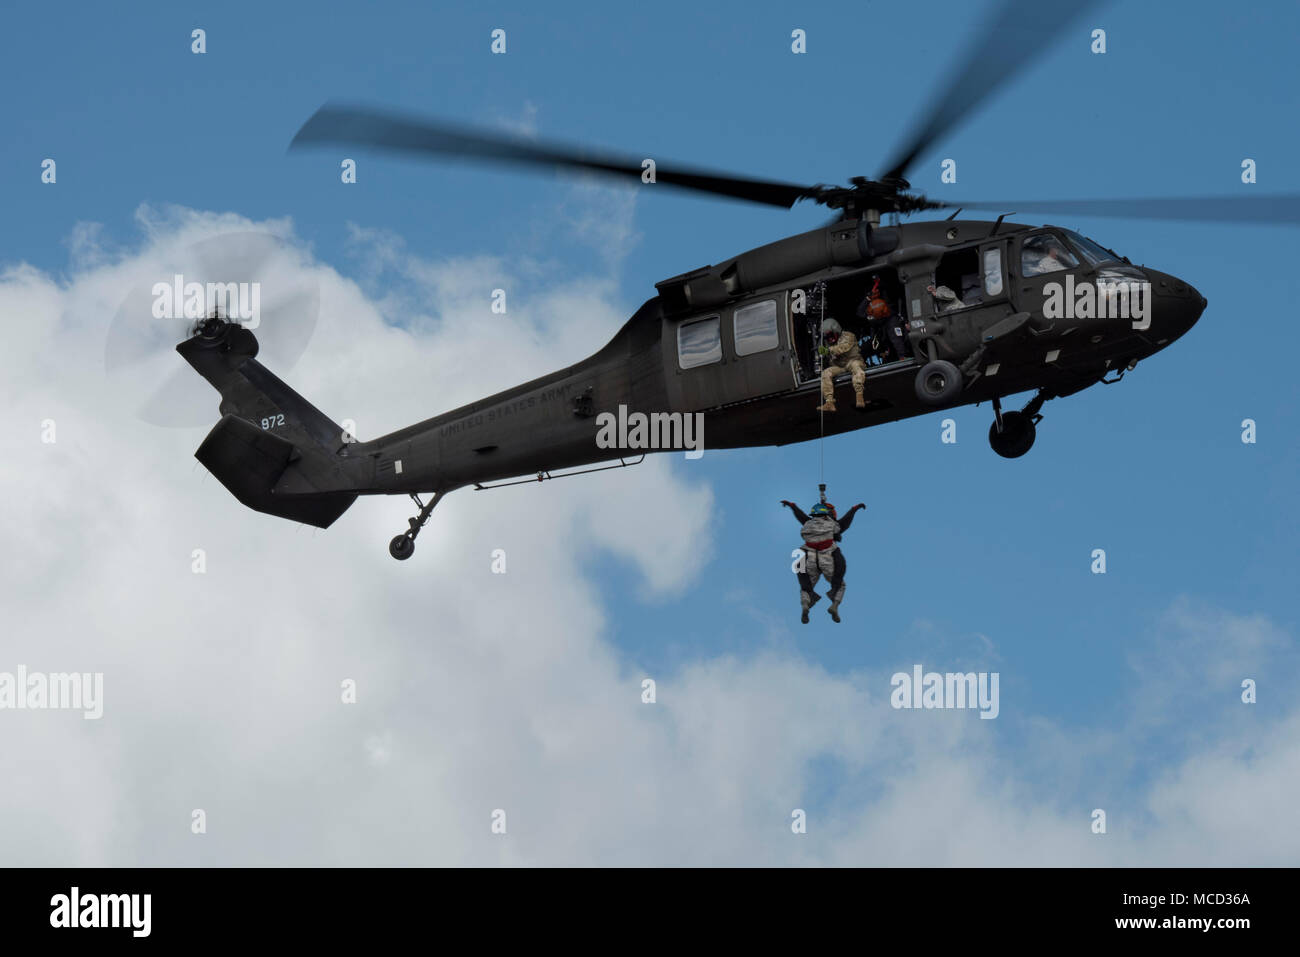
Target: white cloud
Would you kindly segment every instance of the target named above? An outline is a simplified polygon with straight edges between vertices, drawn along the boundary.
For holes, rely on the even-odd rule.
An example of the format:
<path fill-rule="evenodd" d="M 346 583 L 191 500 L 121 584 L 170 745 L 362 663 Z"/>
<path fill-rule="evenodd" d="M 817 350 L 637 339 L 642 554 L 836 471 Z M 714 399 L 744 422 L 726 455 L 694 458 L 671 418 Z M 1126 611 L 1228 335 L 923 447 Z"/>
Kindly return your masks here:
<path fill-rule="evenodd" d="M 633 215 L 639 186 L 613 182 L 607 177 L 583 176 L 568 193 L 559 210 L 559 218 L 570 235 L 595 250 L 606 268 L 613 269 L 620 267 L 642 239 L 635 228 Z"/>
<path fill-rule="evenodd" d="M 105 323 L 127 288 L 204 235 L 270 228 L 300 251 L 294 264 L 321 286 L 321 323 L 289 381 L 335 419 L 354 418 L 365 439 L 582 358 L 613 334 L 627 311 L 600 275 L 555 281 L 543 265 L 481 258 L 429 263 L 410 257 L 396 238 L 358 229 L 353 236 L 368 270 L 366 290 L 313 259 L 287 224 L 175 209 L 142 211 L 140 249 L 106 251 L 92 228 L 79 233 L 79 267 L 63 282 L 22 266 L 0 276 L 0 316 L 13 334 L 0 355 L 0 398 L 10 412 L 0 448 L 0 590 L 6 614 L 0 669 L 104 671 L 105 715 L 95 723 L 68 712 L 0 712 L 0 845 L 9 864 L 824 863 L 852 864 L 1297 863 L 1300 851 L 1288 799 L 1300 781 L 1296 711 L 1265 718 L 1209 693 L 1189 716 L 1186 755 L 1135 784 L 1108 780 L 1110 834 L 1089 834 L 1087 783 L 1133 741 L 1166 726 L 1149 703 L 1096 733 L 1021 716 L 1054 755 L 1030 760 L 1006 739 L 1019 710 L 1004 688 L 1001 719 L 981 722 L 971 713 L 892 711 L 886 672 L 832 675 L 777 641 L 756 657 L 701 658 L 657 679 L 658 703 L 640 703 L 641 668 L 610 644 L 611 615 L 636 615 L 633 596 L 601 594 L 595 570 L 613 559 L 634 568 L 646 598 L 668 601 L 702 581 L 714 496 L 678 456 L 653 457 L 630 471 L 484 493 L 457 491 L 435 513 L 411 562 L 393 563 L 384 547 L 411 511 L 404 499 L 364 499 L 326 533 L 246 511 L 191 458 L 204 430 L 158 429 L 124 411 L 100 368 Z M 1230 682 L 1243 668 L 1269 674 L 1283 650 L 1269 621 L 1177 606 L 1165 624 L 1171 653 L 1186 639 L 1198 658 L 1182 672 L 1135 658 L 1135 694 L 1171 702 L 1170 682 Z M 504 282 L 514 290 L 506 317 L 491 315 L 486 294 Z M 790 811 L 808 811 L 808 835 L 790 834 Z M 189 833 L 192 809 L 207 811 L 208 834 Z M 508 836 L 490 834 L 491 812 L 507 811 Z M 206 550 L 208 574 L 190 573 L 192 549 Z M 490 573 L 492 549 L 506 549 L 508 573 Z M 40 422 L 55 419 L 58 443 L 40 443 Z M 358 703 L 341 704 L 341 681 L 357 681 Z M 393 290 L 377 302 L 367 292 L 382 279 Z M 1294 700 L 1294 677 L 1269 693 Z"/>
<path fill-rule="evenodd" d="M 493 119 L 493 125 L 517 136 L 528 139 L 535 139 L 538 134 L 538 120 L 539 110 L 536 104 L 530 100 L 525 100 L 518 113 L 514 115 L 507 115 L 503 113 L 497 113 Z"/>

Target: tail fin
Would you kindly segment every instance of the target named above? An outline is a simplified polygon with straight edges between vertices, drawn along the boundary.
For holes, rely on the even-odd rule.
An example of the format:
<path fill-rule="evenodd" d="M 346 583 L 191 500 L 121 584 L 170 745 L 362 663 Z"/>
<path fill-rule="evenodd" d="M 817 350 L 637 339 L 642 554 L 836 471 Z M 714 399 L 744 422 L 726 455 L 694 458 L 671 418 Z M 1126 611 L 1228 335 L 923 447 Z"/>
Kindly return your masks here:
<path fill-rule="evenodd" d="M 194 336 L 176 346 L 179 354 L 221 393 L 221 418 L 194 455 L 243 504 L 258 511 L 326 529 L 356 500 L 351 464 L 340 452 L 347 444 L 342 429 L 255 360 L 258 344 L 252 332 L 234 323 L 208 320 Z"/>

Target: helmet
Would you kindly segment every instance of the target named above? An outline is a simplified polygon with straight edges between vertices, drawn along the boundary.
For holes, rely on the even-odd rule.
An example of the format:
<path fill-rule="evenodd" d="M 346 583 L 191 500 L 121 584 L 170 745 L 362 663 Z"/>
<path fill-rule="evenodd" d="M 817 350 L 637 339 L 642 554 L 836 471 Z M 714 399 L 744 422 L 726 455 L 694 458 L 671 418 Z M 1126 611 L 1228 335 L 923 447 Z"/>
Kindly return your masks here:
<path fill-rule="evenodd" d="M 821 332 L 823 339 L 836 339 L 842 331 L 840 324 L 833 318 L 824 319 L 821 325 Z"/>
<path fill-rule="evenodd" d="M 868 297 L 867 314 L 871 319 L 885 319 L 890 317 L 891 311 L 887 302 L 881 294 L 881 281 L 879 275 L 873 275 L 873 284 Z"/>
<path fill-rule="evenodd" d="M 827 516 L 831 514 L 831 509 L 827 504 L 819 502 L 812 507 L 809 512 L 810 516 L 815 517 Z"/>

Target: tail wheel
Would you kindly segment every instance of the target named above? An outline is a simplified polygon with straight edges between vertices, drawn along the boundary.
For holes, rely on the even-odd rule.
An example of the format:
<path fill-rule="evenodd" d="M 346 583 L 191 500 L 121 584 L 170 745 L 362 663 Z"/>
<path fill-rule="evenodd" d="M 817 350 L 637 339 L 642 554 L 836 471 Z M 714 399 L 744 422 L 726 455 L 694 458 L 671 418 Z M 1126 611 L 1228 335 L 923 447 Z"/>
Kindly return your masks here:
<path fill-rule="evenodd" d="M 1036 436 L 1036 428 L 1034 417 L 1024 412 L 1013 411 L 1001 414 L 1002 426 L 1000 432 L 996 421 L 990 425 L 989 442 L 994 452 L 1005 458 L 1017 458 L 1027 453 L 1034 443 Z"/>
<path fill-rule="evenodd" d="M 393 558 L 404 561 L 413 555 L 415 548 L 415 543 L 412 537 L 405 533 L 394 537 L 390 542 L 389 548 L 390 554 Z"/>
<path fill-rule="evenodd" d="M 917 374 L 915 381 L 915 390 L 918 397 L 924 403 L 937 406 L 946 404 L 956 399 L 963 386 L 963 380 L 959 369 L 953 364 L 945 360 L 932 360 L 924 365 Z"/>

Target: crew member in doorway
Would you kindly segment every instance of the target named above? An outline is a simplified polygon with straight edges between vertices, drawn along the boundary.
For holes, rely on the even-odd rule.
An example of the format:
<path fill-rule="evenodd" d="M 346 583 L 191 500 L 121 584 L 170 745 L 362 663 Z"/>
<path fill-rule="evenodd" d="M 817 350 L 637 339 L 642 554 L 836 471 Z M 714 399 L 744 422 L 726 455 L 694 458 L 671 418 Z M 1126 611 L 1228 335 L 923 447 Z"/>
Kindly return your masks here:
<path fill-rule="evenodd" d="M 939 285 L 929 284 L 927 289 L 934 301 L 936 312 L 944 312 L 965 307 L 965 303 L 960 299 L 958 295 L 945 285 Z"/>
<path fill-rule="evenodd" d="M 836 412 L 836 405 L 834 395 L 834 377 L 847 371 L 851 372 L 856 408 L 865 409 L 864 389 L 865 381 L 865 363 L 858 346 L 857 336 L 852 333 L 844 331 L 834 318 L 824 320 L 821 327 L 822 341 L 819 352 L 827 364 L 821 375 L 823 403 L 817 410 L 823 412 Z"/>
<path fill-rule="evenodd" d="M 895 361 L 906 357 L 906 343 L 901 320 L 893 315 L 893 311 L 881 292 L 881 281 L 879 276 L 873 276 L 873 286 L 857 308 L 856 313 L 859 318 L 866 319 L 871 323 L 873 335 L 872 348 L 876 350 L 880 331 L 884 331 L 892 347 Z"/>
<path fill-rule="evenodd" d="M 843 519 L 837 519 L 834 506 L 823 502 L 816 503 L 807 515 L 791 501 L 782 500 L 781 504 L 789 508 L 800 523 L 803 541 L 802 571 L 796 573 L 800 587 L 801 621 L 808 624 L 810 608 L 822 597 L 813 590 L 823 574 L 831 585 L 827 596 L 832 600 L 828 611 L 835 623 L 840 623 L 839 607 L 844 595 L 846 563 L 838 544 L 844 531 L 848 529 L 856 512 L 866 507 L 860 503 L 852 507 Z"/>

